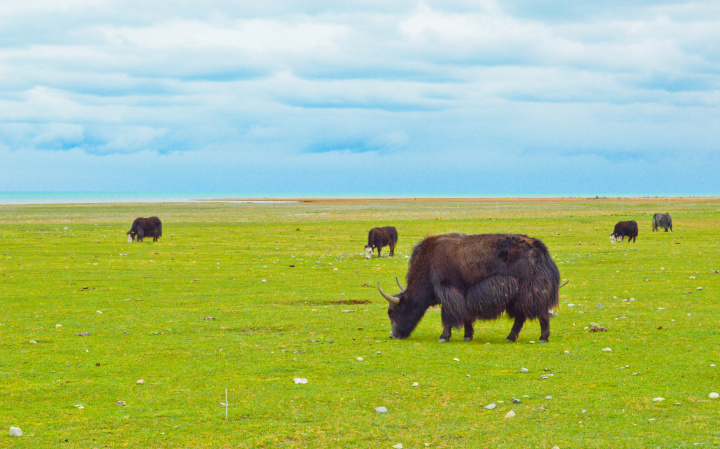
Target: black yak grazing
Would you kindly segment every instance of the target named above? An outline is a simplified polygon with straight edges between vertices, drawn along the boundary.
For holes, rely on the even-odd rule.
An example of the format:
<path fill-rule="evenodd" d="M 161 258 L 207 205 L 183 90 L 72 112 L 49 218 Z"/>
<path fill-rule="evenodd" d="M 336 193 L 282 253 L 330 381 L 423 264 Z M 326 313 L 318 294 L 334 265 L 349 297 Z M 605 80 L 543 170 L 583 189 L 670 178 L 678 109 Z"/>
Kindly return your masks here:
<path fill-rule="evenodd" d="M 673 231 L 672 219 L 669 214 L 661 213 L 657 213 L 653 215 L 652 224 L 652 230 L 655 231 L 660 227 L 664 228 L 665 232 L 669 231 L 667 230 Z"/>
<path fill-rule="evenodd" d="M 377 227 L 370 230 L 368 234 L 368 242 L 364 249 L 365 255 L 367 259 L 371 258 L 374 249 L 377 249 L 378 257 L 380 257 L 382 247 L 390 245 L 390 257 L 394 256 L 394 251 L 398 238 L 397 228 L 391 226 L 387 226 L 385 227 Z"/>
<path fill-rule="evenodd" d="M 638 234 L 638 225 L 636 221 L 620 221 L 615 225 L 613 233 L 610 235 L 611 243 L 621 242 L 624 237 L 628 237 L 628 244 L 631 241 L 635 242 L 636 238 Z"/>
<path fill-rule="evenodd" d="M 539 320 L 541 329 L 540 342 L 548 342 L 550 310 L 558 305 L 560 274 L 546 247 L 540 240 L 517 234 L 481 234 L 477 235 L 447 234 L 427 237 L 413 249 L 406 278 L 408 287 L 393 297 L 387 294 L 378 286 L 380 293 L 390 304 L 388 312 L 391 322 L 391 337 L 401 339 L 409 337 L 429 307 L 438 304 L 442 305 L 441 316 L 444 329 L 439 341 L 446 342 L 450 339 L 452 328 L 465 327 L 464 341 L 473 340 L 473 321 L 495 319 L 505 312 L 515 320 L 507 341 L 514 343 L 527 318 Z"/>
<path fill-rule="evenodd" d="M 128 242 L 131 244 L 136 237 L 138 242 L 142 242 L 145 236 L 153 237 L 153 242 L 157 242 L 158 238 L 162 236 L 162 223 L 158 217 L 151 217 L 147 218 L 139 217 L 134 220 L 131 227 L 131 230 L 126 233 L 128 237 Z"/>

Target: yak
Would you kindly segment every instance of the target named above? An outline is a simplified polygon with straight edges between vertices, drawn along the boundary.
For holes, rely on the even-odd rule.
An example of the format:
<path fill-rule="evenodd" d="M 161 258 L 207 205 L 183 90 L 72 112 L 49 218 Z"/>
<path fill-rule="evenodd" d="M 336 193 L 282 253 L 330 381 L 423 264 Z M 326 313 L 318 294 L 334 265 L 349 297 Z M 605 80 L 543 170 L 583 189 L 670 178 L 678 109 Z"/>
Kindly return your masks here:
<path fill-rule="evenodd" d="M 415 246 L 410 257 L 405 289 L 398 282 L 401 292 L 392 296 L 384 292 L 378 283 L 378 291 L 389 303 L 388 314 L 391 321 L 391 338 L 403 339 L 409 337 L 430 306 L 441 304 L 442 333 L 438 342 L 444 343 L 450 340 L 452 328 L 464 327 L 464 341 L 472 341 L 474 333 L 473 324 L 476 320 L 494 320 L 504 312 L 515 321 L 506 341 L 515 342 L 527 318 L 538 319 L 541 327 L 540 343 L 548 342 L 550 332 L 550 310 L 559 303 L 560 274 L 545 245 L 540 240 L 519 234 L 445 234 L 427 237 Z"/>
<path fill-rule="evenodd" d="M 128 237 L 128 242 L 131 244 L 136 237 L 139 243 L 143 241 L 144 237 L 153 237 L 153 242 L 157 242 L 158 238 L 162 236 L 162 223 L 158 217 L 153 216 L 148 218 L 140 217 L 136 218 L 132 223 L 131 230 L 126 233 Z"/>
<path fill-rule="evenodd" d="M 666 233 L 668 230 L 673 231 L 672 219 L 669 214 L 663 213 L 657 213 L 653 215 L 652 224 L 652 228 L 653 232 L 658 230 L 658 228 L 663 227 Z"/>
<path fill-rule="evenodd" d="M 636 238 L 638 234 L 638 226 L 636 221 L 620 221 L 615 225 L 613 233 L 610 236 L 611 243 L 621 242 L 624 237 L 628 237 L 628 244 L 631 241 L 635 242 Z"/>
<path fill-rule="evenodd" d="M 377 249 L 378 257 L 380 257 L 382 247 L 390 245 L 390 257 L 394 256 L 394 251 L 398 238 L 397 228 L 391 226 L 387 226 L 385 227 L 376 227 L 371 229 L 368 234 L 368 242 L 364 249 L 366 259 L 370 259 L 374 249 Z"/>

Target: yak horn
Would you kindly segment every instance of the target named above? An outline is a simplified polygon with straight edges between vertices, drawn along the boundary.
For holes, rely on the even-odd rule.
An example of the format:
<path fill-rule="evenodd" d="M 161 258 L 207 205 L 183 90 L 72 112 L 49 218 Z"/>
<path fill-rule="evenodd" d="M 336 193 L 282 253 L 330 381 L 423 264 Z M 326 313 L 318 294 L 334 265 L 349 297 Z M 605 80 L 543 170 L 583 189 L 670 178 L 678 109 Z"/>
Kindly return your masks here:
<path fill-rule="evenodd" d="M 400 300 L 397 297 L 391 296 L 387 294 L 380 288 L 380 284 L 378 282 L 378 289 L 381 295 L 390 303 L 394 305 L 398 305 Z"/>
<path fill-rule="evenodd" d="M 558 287 L 559 289 L 563 287 L 569 283 L 569 280 L 567 281 Z"/>
<path fill-rule="evenodd" d="M 402 293 L 403 291 L 404 293 L 405 289 L 400 283 L 397 277 L 396 276 L 396 280 L 397 284 L 401 290 Z"/>

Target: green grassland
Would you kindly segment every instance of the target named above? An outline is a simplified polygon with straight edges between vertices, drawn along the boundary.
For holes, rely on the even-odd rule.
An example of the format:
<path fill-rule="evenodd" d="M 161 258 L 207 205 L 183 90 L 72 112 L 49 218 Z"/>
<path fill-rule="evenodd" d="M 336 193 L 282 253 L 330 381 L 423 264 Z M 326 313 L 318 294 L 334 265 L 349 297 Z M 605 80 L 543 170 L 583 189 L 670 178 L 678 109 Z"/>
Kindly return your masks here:
<path fill-rule="evenodd" d="M 481 448 L 611 448 L 720 446 L 720 400 L 707 397 L 720 388 L 720 352 L 720 199 L 646 199 L 571 199 L 560 201 L 329 202 L 273 203 L 92 204 L 0 206 L 0 429 L 0 447 L 268 447 L 389 447 Z M 374 287 L 379 282 L 387 292 L 397 292 L 395 277 L 404 278 L 412 247 L 426 235 L 447 232 L 482 233 L 503 232 L 522 233 L 544 240 L 568 285 L 561 290 L 559 316 L 552 319 L 549 344 L 533 344 L 541 335 L 537 321 L 527 322 L 516 343 L 504 342 L 512 323 L 506 319 L 476 323 L 475 341 L 463 342 L 459 331 L 448 344 L 436 343 L 442 330 L 439 309 L 430 309 L 409 340 L 390 340 L 387 304 Z M 371 226 L 396 225 L 400 238 L 395 257 L 366 260 L 361 253 Z M 160 216 L 164 234 L 158 243 L 128 244 L 125 234 L 135 216 Z M 616 221 L 636 219 L 641 229 L 636 243 L 611 245 L 608 237 Z M 654 212 L 671 212 L 675 232 L 650 232 Z M 22 427 L 22 438 L 8 437 L 9 426 Z M 592 322 L 605 327 L 607 332 L 589 332 Z M 308 384 L 294 384 L 295 377 L 308 378 Z M 384 415 L 373 410 L 380 406 L 388 407 Z M 504 418 L 511 409 L 517 417 Z"/>

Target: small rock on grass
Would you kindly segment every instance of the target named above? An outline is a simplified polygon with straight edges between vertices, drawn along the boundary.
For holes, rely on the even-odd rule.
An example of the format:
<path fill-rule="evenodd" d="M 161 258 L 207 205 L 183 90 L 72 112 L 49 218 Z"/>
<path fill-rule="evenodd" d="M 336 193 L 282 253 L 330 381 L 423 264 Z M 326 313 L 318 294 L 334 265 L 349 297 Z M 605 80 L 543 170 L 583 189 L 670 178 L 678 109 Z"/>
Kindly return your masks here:
<path fill-rule="evenodd" d="M 136 383 L 140 385 L 144 384 L 146 382 L 142 379 L 141 379 L 136 382 Z"/>
<path fill-rule="evenodd" d="M 661 402 L 665 400 L 663 397 L 655 397 L 657 398 L 653 398 L 653 402 Z"/>
<path fill-rule="evenodd" d="M 9 428 L 9 436 L 14 437 L 20 437 L 22 436 L 22 432 L 20 428 L 18 427 L 13 427 L 15 426 Z"/>
<path fill-rule="evenodd" d="M 126 402 L 121 400 L 119 401 L 117 401 L 116 404 L 118 406 L 126 406 Z"/>
<path fill-rule="evenodd" d="M 383 413 L 387 413 L 387 408 L 383 406 L 379 407 L 376 407 L 374 412 L 382 414 Z"/>
<path fill-rule="evenodd" d="M 524 368 L 521 368 L 520 372 L 523 373 L 528 373 L 529 371 L 528 369 L 523 367 Z"/>
<path fill-rule="evenodd" d="M 717 399 L 720 398 L 720 394 L 719 394 L 716 392 L 712 392 L 709 394 L 709 398 L 713 399 Z"/>
<path fill-rule="evenodd" d="M 402 443 L 398 443 L 398 444 L 392 446 L 393 449 L 403 449 L 403 445 Z"/>
<path fill-rule="evenodd" d="M 489 410 L 495 409 L 498 406 L 494 403 L 492 403 L 485 406 L 485 408 Z"/>
<path fill-rule="evenodd" d="M 296 384 L 307 384 L 308 382 L 309 381 L 305 378 L 294 378 L 295 385 Z"/>
<path fill-rule="evenodd" d="M 517 415 L 516 414 L 515 412 L 511 410 L 505 416 L 505 418 L 513 418 Z"/>

